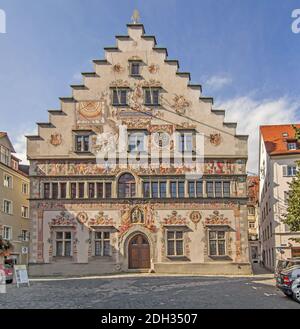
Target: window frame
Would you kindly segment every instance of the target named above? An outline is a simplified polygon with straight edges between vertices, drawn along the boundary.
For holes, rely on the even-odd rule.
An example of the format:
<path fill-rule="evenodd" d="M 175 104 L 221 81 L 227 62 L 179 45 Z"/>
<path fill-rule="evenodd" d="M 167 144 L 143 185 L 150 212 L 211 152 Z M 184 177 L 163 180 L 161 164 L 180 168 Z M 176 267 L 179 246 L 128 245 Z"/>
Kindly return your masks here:
<path fill-rule="evenodd" d="M 5 213 L 7 215 L 13 215 L 13 201 L 8 199 L 3 199 L 3 213 Z M 10 206 L 9 212 L 6 211 L 5 203 L 6 204 L 7 202 Z"/>
<path fill-rule="evenodd" d="M 208 251 L 209 257 L 226 257 L 227 255 L 227 231 L 225 230 L 213 228 L 208 230 Z M 220 252 L 219 241 L 224 241 L 224 254 L 220 254 Z M 212 254 L 211 247 L 211 242 L 215 242 L 215 246 L 216 254 Z M 219 233 L 222 233 L 220 232 L 224 233 L 224 238 L 219 238 Z M 215 233 L 216 238 L 211 238 L 211 233 Z"/>
<path fill-rule="evenodd" d="M 68 258 L 73 256 L 73 232 L 70 230 L 57 230 L 54 232 L 55 236 L 55 257 L 64 257 Z M 58 255 L 58 251 L 57 244 L 58 242 L 62 242 L 62 255 Z M 69 242 L 70 242 L 70 255 L 66 255 L 66 243 Z M 57 239 L 57 233 L 62 233 L 62 238 Z M 71 235 L 70 239 L 66 238 L 66 233 L 70 233 Z"/>
<path fill-rule="evenodd" d="M 13 176 L 5 172 L 3 174 L 3 186 L 10 189 L 13 189 Z M 6 184 L 6 179 L 9 178 L 10 182 L 10 184 L 9 182 L 7 186 Z"/>
<path fill-rule="evenodd" d="M 107 230 L 96 230 L 93 235 L 93 239 L 94 253 L 93 253 L 95 257 L 111 257 L 111 250 L 112 252 L 111 243 L 111 232 Z M 108 254 L 105 254 L 105 242 L 107 242 L 109 243 Z M 96 253 L 97 249 L 96 244 L 97 242 L 100 243 L 100 254 L 98 254 Z M 100 238 L 96 238 L 96 235 L 97 233 L 101 233 L 101 237 Z M 105 233 L 106 233 L 110 236 L 107 238 L 105 238 Z"/>
<path fill-rule="evenodd" d="M 90 153 L 91 143 L 91 137 L 90 133 L 75 133 L 74 136 L 74 152 L 77 153 Z M 82 139 L 80 142 L 79 139 Z M 80 146 L 80 147 L 77 146 L 81 145 Z M 87 144 L 87 149 L 86 147 Z"/>
<path fill-rule="evenodd" d="M 22 205 L 21 208 L 21 217 L 24 218 L 28 219 L 29 217 L 29 207 L 24 205 Z M 26 209 L 25 213 L 22 211 Z"/>
<path fill-rule="evenodd" d="M 184 230 L 176 229 L 167 229 L 166 232 L 166 240 L 167 244 L 166 248 L 167 252 L 167 257 L 175 257 L 173 258 L 180 257 L 184 257 L 185 255 L 185 242 L 184 244 L 185 239 Z M 174 254 L 170 254 L 169 251 L 169 241 L 173 241 L 173 246 Z M 181 241 L 182 243 L 182 254 L 179 254 L 178 251 L 177 241 Z M 182 237 L 181 238 L 177 238 L 177 233 L 182 233 Z M 173 233 L 173 238 L 169 238 L 169 233 Z"/>
<path fill-rule="evenodd" d="M 128 99 L 129 89 L 127 88 L 112 88 L 112 90 L 111 97 L 112 97 L 111 101 L 111 105 L 115 107 L 128 107 Z M 122 93 L 125 93 L 125 103 L 121 101 L 123 101 L 123 97 Z M 117 102 L 114 101 L 118 100 L 117 101 Z"/>

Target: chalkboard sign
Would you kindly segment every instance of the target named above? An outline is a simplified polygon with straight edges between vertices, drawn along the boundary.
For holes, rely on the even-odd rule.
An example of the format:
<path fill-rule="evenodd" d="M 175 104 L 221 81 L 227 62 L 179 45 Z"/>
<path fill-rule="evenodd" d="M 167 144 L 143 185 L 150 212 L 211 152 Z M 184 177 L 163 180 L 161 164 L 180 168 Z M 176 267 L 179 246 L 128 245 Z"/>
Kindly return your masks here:
<path fill-rule="evenodd" d="M 15 265 L 14 268 L 16 281 L 18 288 L 20 284 L 28 284 L 29 287 L 30 285 L 28 275 L 26 267 L 26 265 Z"/>

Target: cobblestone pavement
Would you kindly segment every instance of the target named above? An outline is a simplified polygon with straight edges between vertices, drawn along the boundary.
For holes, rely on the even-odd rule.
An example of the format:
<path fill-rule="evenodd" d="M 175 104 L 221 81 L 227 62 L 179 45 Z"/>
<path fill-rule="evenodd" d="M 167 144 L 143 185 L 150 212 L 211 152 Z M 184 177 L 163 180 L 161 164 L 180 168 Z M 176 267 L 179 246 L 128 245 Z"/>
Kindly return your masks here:
<path fill-rule="evenodd" d="M 46 280 L 33 280 L 30 287 L 25 286 L 18 288 L 14 285 L 7 285 L 7 294 L 0 294 L 0 308 L 55 308 L 87 308 L 110 309 L 116 308 L 135 309 L 199 308 L 203 309 L 210 308 L 265 308 L 300 309 L 300 305 L 282 294 L 274 285 L 274 281 L 271 276 L 237 277 L 233 278 L 227 277 L 174 276 L 161 276 L 146 274 L 148 275 L 130 275 L 93 278 Z"/>

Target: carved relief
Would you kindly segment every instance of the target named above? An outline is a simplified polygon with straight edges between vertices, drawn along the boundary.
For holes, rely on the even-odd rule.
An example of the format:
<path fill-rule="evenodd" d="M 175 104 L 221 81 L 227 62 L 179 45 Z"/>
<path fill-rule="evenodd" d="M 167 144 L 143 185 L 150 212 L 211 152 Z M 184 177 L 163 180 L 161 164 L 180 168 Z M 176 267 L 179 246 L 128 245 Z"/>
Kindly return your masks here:
<path fill-rule="evenodd" d="M 154 74 L 158 73 L 159 69 L 159 65 L 153 63 L 149 65 L 148 69 L 149 73 Z"/>
<path fill-rule="evenodd" d="M 219 213 L 219 211 L 215 210 L 212 215 L 205 219 L 205 223 L 203 223 L 207 226 L 208 225 L 231 225 L 231 223 L 228 218 L 225 218 L 224 215 Z"/>
<path fill-rule="evenodd" d="M 199 211 L 192 211 L 190 215 L 190 219 L 195 225 L 195 229 L 197 229 L 197 226 L 200 221 L 202 217 Z"/>
<path fill-rule="evenodd" d="M 99 212 L 95 217 L 94 219 L 90 219 L 88 222 L 88 225 L 91 226 L 102 226 L 100 225 L 107 226 L 114 226 L 116 225 L 115 221 L 111 218 L 108 217 L 108 215 L 104 215 L 104 213 L 103 211 L 99 211 Z"/>
<path fill-rule="evenodd" d="M 62 135 L 59 133 L 55 133 L 51 135 L 50 139 L 50 143 L 54 146 L 58 146 L 62 144 Z"/>
<path fill-rule="evenodd" d="M 178 214 L 178 212 L 174 210 L 172 213 L 165 218 L 163 220 L 162 224 L 165 225 L 187 225 L 188 223 L 187 219 Z"/>
<path fill-rule="evenodd" d="M 88 220 L 88 216 L 87 213 L 83 212 L 79 212 L 81 213 L 78 213 L 76 217 L 77 221 L 81 224 L 85 224 Z"/>
<path fill-rule="evenodd" d="M 217 134 L 210 134 L 210 143 L 215 146 L 219 146 L 221 143 L 222 142 L 222 138 L 220 133 L 215 133 Z"/>
<path fill-rule="evenodd" d="M 188 110 L 191 105 L 191 102 L 186 99 L 183 95 L 175 95 L 175 97 L 173 99 L 173 103 L 172 107 L 174 108 L 177 113 L 181 114 L 185 114 L 187 110 Z"/>
<path fill-rule="evenodd" d="M 52 226 L 76 226 L 77 224 L 74 218 L 74 216 L 67 213 L 63 211 L 62 212 L 50 221 L 49 224 L 50 228 Z"/>
<path fill-rule="evenodd" d="M 124 68 L 120 63 L 116 63 L 118 64 L 113 65 L 112 70 L 114 73 L 119 73 L 117 74 L 123 73 L 125 69 Z"/>
<path fill-rule="evenodd" d="M 117 79 L 119 80 L 115 80 L 111 82 L 110 87 L 120 87 L 129 88 L 130 86 L 129 82 L 127 80 Z"/>
<path fill-rule="evenodd" d="M 144 223 L 144 215 L 143 211 L 139 208 L 141 207 L 135 207 L 131 212 L 131 223 L 135 224 L 140 223 Z"/>

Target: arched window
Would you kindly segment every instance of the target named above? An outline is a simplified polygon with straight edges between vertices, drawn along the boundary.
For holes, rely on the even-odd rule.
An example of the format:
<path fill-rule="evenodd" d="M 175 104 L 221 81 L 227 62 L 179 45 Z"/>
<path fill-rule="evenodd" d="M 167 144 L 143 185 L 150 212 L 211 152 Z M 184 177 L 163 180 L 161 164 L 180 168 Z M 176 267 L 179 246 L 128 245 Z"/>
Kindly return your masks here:
<path fill-rule="evenodd" d="M 118 184 L 118 197 L 121 198 L 126 198 L 135 197 L 136 191 L 136 185 L 134 176 L 128 173 L 127 173 L 120 176 Z"/>

